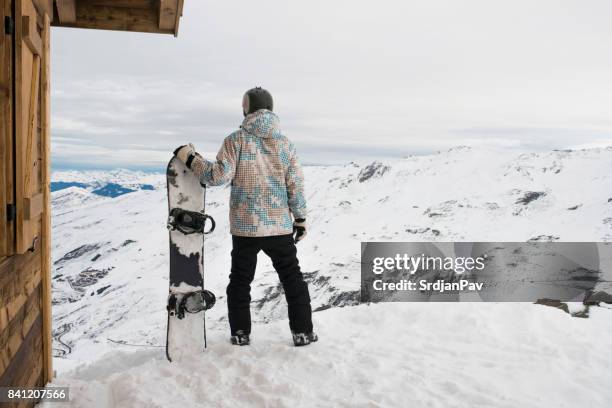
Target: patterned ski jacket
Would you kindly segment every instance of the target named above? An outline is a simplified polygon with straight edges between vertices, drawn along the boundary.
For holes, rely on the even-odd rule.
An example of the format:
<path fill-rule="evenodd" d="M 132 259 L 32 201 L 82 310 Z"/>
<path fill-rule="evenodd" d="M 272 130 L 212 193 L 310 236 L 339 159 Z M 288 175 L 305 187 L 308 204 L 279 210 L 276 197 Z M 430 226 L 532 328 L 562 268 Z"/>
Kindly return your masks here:
<path fill-rule="evenodd" d="M 290 234 L 294 231 L 291 213 L 295 219 L 306 218 L 306 202 L 304 194 L 304 182 L 302 170 L 298 160 L 295 147 L 291 141 L 281 133 L 278 118 L 273 112 L 263 109 L 247 115 L 239 129 L 226 137 L 215 161 L 208 161 L 197 154 L 190 166 L 203 183 L 212 186 L 221 185 L 231 181 L 230 212 L 231 234 L 240 236 L 257 237 Z"/>

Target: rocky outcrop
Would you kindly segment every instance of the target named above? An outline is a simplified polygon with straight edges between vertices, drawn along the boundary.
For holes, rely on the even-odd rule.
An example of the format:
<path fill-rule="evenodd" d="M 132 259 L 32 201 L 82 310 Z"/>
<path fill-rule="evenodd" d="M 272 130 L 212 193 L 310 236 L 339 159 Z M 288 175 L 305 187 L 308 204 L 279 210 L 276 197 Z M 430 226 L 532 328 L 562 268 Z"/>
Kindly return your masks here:
<path fill-rule="evenodd" d="M 378 178 L 384 175 L 388 171 L 390 170 L 390 166 L 381 164 L 381 162 L 375 161 L 374 162 L 363 168 L 360 172 L 358 176 L 358 181 L 361 183 L 366 181 L 372 178 Z"/>

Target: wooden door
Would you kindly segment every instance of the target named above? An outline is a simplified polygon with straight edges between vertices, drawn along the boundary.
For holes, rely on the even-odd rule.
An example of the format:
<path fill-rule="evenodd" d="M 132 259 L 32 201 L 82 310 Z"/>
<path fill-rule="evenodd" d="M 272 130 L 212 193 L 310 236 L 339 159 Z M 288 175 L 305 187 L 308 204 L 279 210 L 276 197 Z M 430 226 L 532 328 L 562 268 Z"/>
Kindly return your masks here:
<path fill-rule="evenodd" d="M 13 67 L 13 35 L 14 21 L 11 0 L 0 0 L 0 7 L 3 26 L 0 41 L 0 260 L 14 253 L 15 235 L 13 218 L 14 189 L 13 144 L 14 137 L 13 130 Z"/>
<path fill-rule="evenodd" d="M 36 260 L 30 266 L 34 282 L 40 281 L 39 286 L 27 296 L 29 301 L 36 305 L 35 310 L 40 313 L 40 325 L 30 330 L 32 356 L 26 365 L 31 372 L 36 373 L 41 369 L 41 376 L 35 379 L 44 383 L 51 379 L 52 372 L 51 355 L 51 327 L 50 238 L 51 240 L 49 179 L 50 165 L 50 77 L 49 73 L 50 61 L 50 18 L 48 14 L 52 4 L 51 0 L 14 0 L 15 27 L 14 42 L 15 67 L 14 76 L 14 201 L 16 205 L 15 230 L 15 253 L 28 255 L 17 258 L 22 260 L 34 255 Z M 16 267 L 15 273 L 22 275 L 25 270 L 20 272 Z"/>
<path fill-rule="evenodd" d="M 15 160 L 16 246 L 16 252 L 22 254 L 29 250 L 33 250 L 40 244 L 42 227 L 41 220 L 44 207 L 44 167 L 45 161 L 44 152 L 45 144 L 42 120 L 45 112 L 41 111 L 42 100 L 45 96 L 41 86 L 43 71 L 43 49 L 42 32 L 44 23 L 38 14 L 32 0 L 16 0 L 15 15 Z"/>

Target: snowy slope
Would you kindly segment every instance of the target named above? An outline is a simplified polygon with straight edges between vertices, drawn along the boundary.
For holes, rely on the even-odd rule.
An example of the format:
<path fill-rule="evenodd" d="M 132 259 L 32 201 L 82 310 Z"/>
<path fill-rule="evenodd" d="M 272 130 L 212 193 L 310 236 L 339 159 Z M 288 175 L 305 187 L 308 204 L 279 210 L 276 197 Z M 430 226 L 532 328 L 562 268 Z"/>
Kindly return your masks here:
<path fill-rule="evenodd" d="M 188 361 L 169 364 L 159 350 L 125 346 L 97 361 L 58 378 L 53 385 L 70 386 L 74 406 L 85 407 L 149 408 L 154 407 L 401 407 L 508 407 L 608 407 L 612 401 L 609 366 L 612 327 L 611 310 L 595 310 L 590 319 L 576 319 L 555 309 L 525 304 L 382 304 L 330 310 L 315 314 L 314 323 L 322 335 L 319 342 L 306 348 L 296 348 L 291 344 L 284 321 L 254 327 L 254 341 L 248 348 L 228 345 L 225 332 L 211 331 L 209 350 Z"/>
<path fill-rule="evenodd" d="M 597 359 L 609 359 L 610 351 L 592 346 L 592 338 L 610 345 L 612 333 L 603 322 L 610 312 L 599 308 L 592 319 L 572 319 L 558 310 L 532 305 L 457 305 L 399 304 L 325 310 L 337 306 L 353 305 L 358 301 L 360 241 L 461 241 L 523 241 L 527 240 L 612 241 L 612 148 L 521 155 L 511 152 L 459 148 L 437 154 L 379 163 L 305 168 L 310 230 L 307 239 L 299 245 L 300 262 L 311 289 L 315 320 L 323 341 L 310 351 L 298 351 L 320 371 L 336 370 L 335 387 L 353 385 L 354 402 L 384 401 L 382 391 L 369 391 L 370 380 L 382 387 L 394 385 L 374 377 L 392 377 L 396 366 L 412 349 L 420 368 L 415 371 L 400 371 L 416 389 L 426 386 L 420 378 L 431 364 L 436 386 L 412 392 L 406 401 L 435 399 L 436 388 L 453 390 L 460 397 L 469 391 L 475 405 L 490 406 L 488 398 L 506 389 L 499 385 L 487 392 L 488 383 L 505 378 L 503 366 L 509 364 L 524 377 L 515 383 L 529 393 L 538 378 L 543 371 L 584 369 L 585 361 L 599 369 Z M 262 385 L 261 398 L 268 398 L 274 389 L 287 392 L 287 402 L 308 398 L 307 388 L 294 390 L 291 380 L 300 375 L 289 370 L 294 362 L 301 373 L 310 369 L 288 345 L 286 315 L 283 293 L 270 262 L 262 254 L 253 288 L 253 309 L 255 322 L 273 322 L 268 326 L 255 325 L 253 338 L 262 340 L 252 351 L 237 351 L 226 347 L 227 328 L 224 297 L 229 267 L 231 243 L 227 219 L 229 188 L 208 189 L 207 210 L 218 222 L 217 230 L 206 241 L 206 287 L 219 295 L 218 305 L 207 314 L 211 351 L 192 367 L 216 367 L 212 377 L 202 368 L 194 380 L 181 375 L 178 369 L 164 364 L 162 351 L 165 335 L 165 300 L 167 292 L 168 236 L 165 226 L 167 208 L 163 175 L 118 171 L 110 173 L 56 172 L 53 181 L 113 183 L 126 186 L 152 184 L 156 190 L 134 192 L 114 198 L 97 196 L 86 189 L 73 187 L 53 193 L 53 229 L 54 351 L 61 382 L 70 383 L 83 375 L 69 370 L 82 362 L 98 362 L 85 369 L 98 383 L 100 394 L 110 398 L 108 391 L 123 374 L 131 381 L 149 382 L 132 369 L 121 375 L 122 364 L 144 364 L 152 384 L 174 375 L 168 386 L 218 387 L 221 394 L 237 379 L 224 377 L 242 370 L 256 374 L 244 386 Z M 444 368 L 437 358 L 451 358 L 451 364 L 470 364 L 461 350 L 477 353 L 474 337 L 461 337 L 461 327 L 490 334 L 479 373 L 487 373 L 487 380 L 458 368 Z M 381 334 L 385 341 L 361 347 L 357 341 L 332 346 L 330 340 L 356 337 L 371 330 Z M 553 395 L 561 400 L 552 381 L 565 391 L 570 374 L 544 378 L 542 402 Z M 531 340 L 497 352 L 494 343 L 501 337 L 526 336 Z M 552 362 L 553 339 L 565 339 L 561 352 L 566 358 Z M 450 321 L 458 320 L 449 326 L 427 322 L 430 312 Z M 535 334 L 518 326 L 526 315 L 533 326 L 543 326 Z M 130 355 L 99 361 L 106 352 L 122 350 Z M 97 391 L 82 382 L 81 398 L 93 398 Z M 148 396 L 126 396 L 125 404 L 143 404 Z M 530 357 L 525 368 L 511 357 L 522 353 Z M 517 396 L 500 402 L 500 406 L 515 406 L 522 400 Z M 412 336 L 418 333 L 428 341 L 424 352 L 422 338 L 414 346 Z M 266 357 L 273 360 L 260 369 L 255 363 Z M 575 391 L 583 397 L 594 391 L 586 388 Z M 594 394 L 591 407 L 603 402 Z M 240 353 L 254 353 L 244 363 Z M 270 379 L 277 370 L 285 379 Z M 234 364 L 228 375 L 220 368 Z M 593 333 L 594 337 L 578 335 L 583 330 Z M 405 344 L 396 361 L 391 357 Z M 541 361 L 532 357 L 541 350 Z M 77 406 L 91 406 L 79 399 Z M 392 399 L 381 406 L 394 406 Z M 354 351 L 347 359 L 346 350 Z"/>

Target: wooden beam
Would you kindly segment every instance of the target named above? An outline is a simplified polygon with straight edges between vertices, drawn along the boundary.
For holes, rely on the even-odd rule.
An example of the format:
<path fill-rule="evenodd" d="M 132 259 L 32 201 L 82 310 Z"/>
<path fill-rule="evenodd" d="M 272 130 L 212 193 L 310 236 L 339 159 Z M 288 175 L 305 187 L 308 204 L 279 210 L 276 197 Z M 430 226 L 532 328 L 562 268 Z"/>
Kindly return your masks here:
<path fill-rule="evenodd" d="M 43 385 L 53 380 L 52 352 L 52 295 L 51 272 L 51 209 L 50 188 L 51 158 L 50 149 L 51 105 L 50 88 L 51 79 L 50 70 L 50 60 L 51 56 L 50 43 L 50 18 L 45 15 L 43 26 L 43 50 L 41 80 L 41 116 L 42 168 L 43 209 L 41 234 L 42 238 L 41 247 L 42 251 L 41 255 L 42 305 L 43 366 Z"/>
<path fill-rule="evenodd" d="M 36 26 L 36 19 L 32 18 L 28 15 L 24 15 L 22 18 L 22 28 L 23 32 L 22 37 L 23 41 L 27 44 L 29 48 L 34 55 L 41 55 L 42 45 L 41 39 L 37 31 Z"/>
<path fill-rule="evenodd" d="M 76 0 L 56 0 L 56 4 L 58 13 L 59 21 L 62 23 L 76 23 Z"/>
<path fill-rule="evenodd" d="M 159 29 L 164 30 L 173 30 L 175 26 L 178 8 L 178 4 L 179 0 L 159 0 Z"/>
<path fill-rule="evenodd" d="M 52 25 L 54 26 L 108 30 L 140 32 L 170 34 L 174 34 L 174 28 L 170 29 L 160 29 L 158 7 L 151 5 L 147 8 L 139 8 L 117 7 L 115 4 L 106 6 L 94 1 L 82 1 L 76 3 L 76 23 L 63 23 L 54 21 Z M 113 2 L 105 2 L 112 4 Z"/>
<path fill-rule="evenodd" d="M 28 195 L 31 189 L 30 183 L 32 178 L 33 164 L 32 159 L 35 137 L 38 130 L 38 114 L 39 91 L 40 69 L 40 54 L 33 56 L 30 89 L 28 117 L 28 129 L 26 137 L 25 173 L 24 190 L 25 194 Z M 24 219 L 29 219 L 25 213 L 24 215 Z"/>
<path fill-rule="evenodd" d="M 89 5 L 96 6 L 120 7 L 122 8 L 145 9 L 151 9 L 152 7 L 156 7 L 156 3 L 160 0 L 79 0 L 80 3 L 88 3 Z"/>
<path fill-rule="evenodd" d="M 109 30 L 142 32 L 168 34 L 176 34 L 178 21 L 182 12 L 183 0 L 76 0 L 75 4 L 76 12 L 76 22 L 61 22 L 59 16 L 52 22 L 52 26 Z"/>
<path fill-rule="evenodd" d="M 8 222 L 7 205 L 14 203 L 13 192 L 14 183 L 13 160 L 13 72 L 13 49 L 12 36 L 4 35 L 0 37 L 0 260 L 4 257 L 14 253 L 14 222 Z M 6 16 L 12 16 L 12 9 L 10 0 L 0 3 L 4 8 L 0 10 Z"/>
<path fill-rule="evenodd" d="M 53 13 L 53 0 L 33 0 L 34 5 L 40 15 L 49 15 L 52 19 Z"/>
<path fill-rule="evenodd" d="M 184 0 L 178 0 L 177 10 L 175 22 L 174 31 L 174 36 L 177 37 L 178 35 L 179 26 L 180 20 L 183 14 L 183 10 Z"/>

